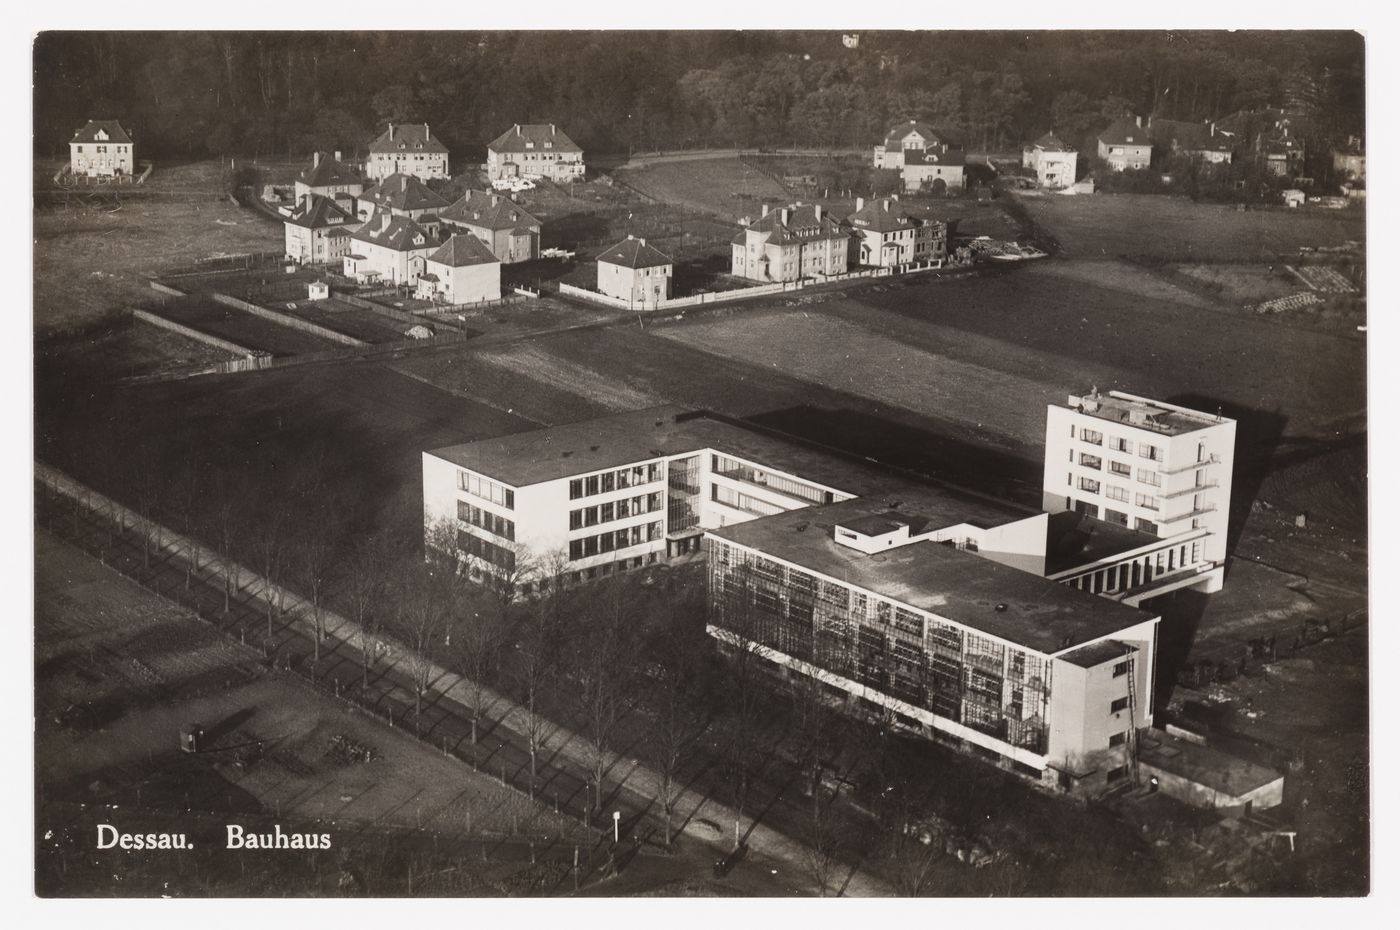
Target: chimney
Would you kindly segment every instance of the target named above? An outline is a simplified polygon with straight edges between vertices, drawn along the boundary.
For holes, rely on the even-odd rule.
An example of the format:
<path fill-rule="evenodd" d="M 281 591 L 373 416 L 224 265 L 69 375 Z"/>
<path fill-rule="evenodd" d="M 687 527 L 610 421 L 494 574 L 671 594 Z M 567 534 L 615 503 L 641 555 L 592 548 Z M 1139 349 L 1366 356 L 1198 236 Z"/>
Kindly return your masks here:
<path fill-rule="evenodd" d="M 856 197 L 856 211 L 858 212 L 863 209 L 864 205 L 864 197 Z"/>
<path fill-rule="evenodd" d="M 885 199 L 882 203 L 883 210 L 888 213 L 890 209 L 890 199 Z"/>
<path fill-rule="evenodd" d="M 820 223 L 822 219 L 822 213 L 823 207 L 819 204 L 814 205 L 815 217 L 817 222 Z"/>
<path fill-rule="evenodd" d="M 635 239 L 635 237 L 633 234 L 629 233 L 627 237 L 629 241 Z"/>
<path fill-rule="evenodd" d="M 334 150 L 334 159 L 339 163 L 342 159 L 342 150 Z"/>
<path fill-rule="evenodd" d="M 637 241 L 639 242 L 642 247 L 646 246 L 646 242 L 645 238 L 642 238 Z"/>
<path fill-rule="evenodd" d="M 790 213 L 789 208 L 783 207 L 780 214 L 781 223 L 784 227 L 788 226 Z"/>
<path fill-rule="evenodd" d="M 394 127 L 392 121 L 388 125 L 388 133 L 389 141 L 393 142 L 394 134 Z"/>
<path fill-rule="evenodd" d="M 496 194 L 491 195 L 491 202 L 492 206 L 498 206 L 501 200 L 500 195 Z"/>
<path fill-rule="evenodd" d="M 520 125 L 518 123 L 514 125 L 514 130 L 517 136 L 521 136 Z"/>
<path fill-rule="evenodd" d="M 765 218 L 768 214 L 770 209 L 768 204 L 764 203 L 762 207 L 762 212 L 761 216 Z"/>
<path fill-rule="evenodd" d="M 550 126 L 550 131 L 551 135 L 555 135 L 556 133 L 555 124 L 551 123 Z"/>
<path fill-rule="evenodd" d="M 430 134 L 429 125 L 426 123 L 424 123 L 425 141 L 430 141 Z"/>
<path fill-rule="evenodd" d="M 1136 127 L 1141 128 L 1142 126 L 1142 118 L 1140 115 L 1135 117 Z"/>
<path fill-rule="evenodd" d="M 1210 125 L 1211 137 L 1214 138 L 1216 133 L 1216 125 L 1213 121 Z"/>
<path fill-rule="evenodd" d="M 313 154 L 313 168 L 318 168 L 321 160 L 321 152 L 316 150 Z"/>
<path fill-rule="evenodd" d="M 899 201 L 899 194 L 895 193 L 891 195 L 891 199 L 897 202 Z"/>

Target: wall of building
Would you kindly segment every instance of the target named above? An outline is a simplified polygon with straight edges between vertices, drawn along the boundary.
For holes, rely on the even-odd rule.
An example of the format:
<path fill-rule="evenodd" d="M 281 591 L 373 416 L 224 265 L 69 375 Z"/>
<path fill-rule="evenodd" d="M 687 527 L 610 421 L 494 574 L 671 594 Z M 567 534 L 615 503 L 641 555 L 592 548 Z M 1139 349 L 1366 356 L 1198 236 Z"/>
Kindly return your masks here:
<path fill-rule="evenodd" d="M 634 269 L 600 261 L 597 265 L 597 290 L 606 295 L 644 306 L 653 305 L 670 297 L 672 288 L 672 265 Z"/>
<path fill-rule="evenodd" d="M 378 181 L 396 173 L 415 176 L 421 179 L 438 178 L 445 178 L 449 176 L 447 153 L 415 153 L 406 151 L 399 153 L 375 153 L 370 155 L 366 163 L 366 177 L 373 181 Z"/>
<path fill-rule="evenodd" d="M 453 304 L 472 303 L 487 300 L 499 300 L 501 296 L 501 265 L 495 262 L 456 267 L 428 261 L 425 266 L 427 271 L 438 277 L 438 287 L 443 298 Z"/>
<path fill-rule="evenodd" d="M 961 189 L 965 187 L 964 165 L 915 165 L 903 164 L 901 174 L 904 190 L 908 192 L 918 191 L 938 180 L 942 180 L 949 189 Z"/>
<path fill-rule="evenodd" d="M 87 176 L 114 176 L 118 174 L 130 177 L 134 172 L 134 146 L 130 144 L 105 142 L 87 142 L 83 143 L 70 143 L 70 166 L 75 174 Z"/>

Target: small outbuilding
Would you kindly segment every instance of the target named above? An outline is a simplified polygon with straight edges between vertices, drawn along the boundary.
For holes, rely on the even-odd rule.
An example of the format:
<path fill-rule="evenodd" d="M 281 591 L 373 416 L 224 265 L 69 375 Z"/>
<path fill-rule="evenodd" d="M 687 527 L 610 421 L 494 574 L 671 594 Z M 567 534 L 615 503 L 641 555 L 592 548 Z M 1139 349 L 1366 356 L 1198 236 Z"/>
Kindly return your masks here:
<path fill-rule="evenodd" d="M 315 281 L 308 284 L 308 298 L 311 300 L 326 300 L 329 296 L 329 286 L 326 282 L 320 281 Z"/>

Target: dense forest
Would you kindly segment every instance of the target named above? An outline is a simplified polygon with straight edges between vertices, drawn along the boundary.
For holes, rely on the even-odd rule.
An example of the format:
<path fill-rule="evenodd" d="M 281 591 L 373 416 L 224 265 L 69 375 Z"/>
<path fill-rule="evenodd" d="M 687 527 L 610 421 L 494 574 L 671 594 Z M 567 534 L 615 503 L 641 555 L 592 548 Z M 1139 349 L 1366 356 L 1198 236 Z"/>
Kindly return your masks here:
<path fill-rule="evenodd" d="M 896 120 L 921 117 L 960 137 L 974 151 L 1011 150 L 1051 128 L 1076 145 L 1121 114 L 1201 121 L 1248 107 L 1285 106 L 1307 118 L 1314 135 L 1325 141 L 1364 132 L 1364 39 L 1349 32 L 871 32 L 849 48 L 837 32 L 388 32 L 44 33 L 35 42 L 35 150 L 38 155 L 67 155 L 66 142 L 88 118 L 118 118 L 135 136 L 140 157 L 195 158 L 216 155 L 301 155 L 315 148 L 359 150 L 389 122 L 427 121 L 460 158 L 483 159 L 485 144 L 517 122 L 558 122 L 584 149 L 600 153 L 731 145 L 869 146 Z"/>

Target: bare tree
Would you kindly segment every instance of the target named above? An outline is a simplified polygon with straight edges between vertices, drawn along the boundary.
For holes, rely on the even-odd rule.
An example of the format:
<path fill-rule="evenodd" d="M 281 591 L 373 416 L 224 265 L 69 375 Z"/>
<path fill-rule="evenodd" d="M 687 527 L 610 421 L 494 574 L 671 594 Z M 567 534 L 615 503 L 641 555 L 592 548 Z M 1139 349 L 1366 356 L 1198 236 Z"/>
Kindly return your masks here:
<path fill-rule="evenodd" d="M 704 683 L 702 661 L 705 653 L 703 617 L 695 606 L 674 596 L 667 599 L 670 622 L 652 632 L 647 649 L 650 702 L 655 714 L 647 735 L 648 754 L 661 779 L 659 801 L 663 812 L 665 845 L 669 849 L 673 840 L 673 819 L 680 792 L 679 775 L 688 748 L 708 729 L 709 721 L 702 709 L 708 705 L 702 694 Z"/>
<path fill-rule="evenodd" d="M 356 541 L 347 560 L 342 563 L 345 595 L 356 628 L 362 667 L 362 689 L 367 689 L 369 673 L 375 662 L 376 652 L 379 647 L 378 634 L 382 625 L 379 616 L 380 600 L 386 589 L 386 575 L 391 561 L 382 536 L 366 535 Z"/>
<path fill-rule="evenodd" d="M 625 710 L 637 649 L 632 613 L 629 609 L 628 589 L 624 580 L 614 573 L 607 582 L 590 590 L 593 600 L 586 624 L 574 640 L 575 646 L 570 655 L 572 670 L 579 683 L 578 699 L 587 720 L 590 737 L 590 757 L 591 779 L 597 788 L 596 799 L 601 803 L 602 787 L 610 764 L 612 744 L 618 724 Z"/>
<path fill-rule="evenodd" d="M 721 628 L 729 662 L 720 690 L 726 713 L 722 753 L 722 764 L 729 786 L 735 817 L 735 848 L 742 843 L 741 827 L 756 762 L 766 750 L 761 741 L 764 718 L 764 695 L 761 683 L 769 653 L 763 641 L 764 617 L 755 602 L 755 581 L 748 566 L 735 566 L 728 582 L 728 590 L 723 600 Z"/>
<path fill-rule="evenodd" d="M 516 655 L 513 676 L 526 713 L 526 736 L 529 749 L 532 785 L 538 773 L 538 757 L 549 722 L 542 711 L 550 692 L 556 685 L 566 607 L 571 593 L 562 575 L 562 562 L 551 559 L 549 573 L 541 576 L 537 594 L 520 614 L 514 630 Z"/>
<path fill-rule="evenodd" d="M 189 590 L 193 573 L 198 572 L 201 555 L 201 547 L 198 539 L 200 510 L 203 502 L 203 461 L 191 452 L 174 483 L 171 499 L 177 515 L 179 529 L 185 540 L 187 558 L 185 568 L 185 589 Z"/>
<path fill-rule="evenodd" d="M 231 608 L 231 601 L 237 570 L 235 548 L 242 520 L 242 509 L 246 491 L 246 482 L 242 473 L 225 469 L 217 473 L 212 495 L 214 503 L 213 516 L 215 545 L 223 575 L 224 613 L 228 614 Z"/>
<path fill-rule="evenodd" d="M 480 597 L 478 591 L 467 582 L 458 585 L 454 599 L 452 633 L 455 659 L 468 693 L 468 708 L 471 714 L 471 738 L 473 746 L 477 743 L 480 723 L 485 713 L 489 690 L 489 678 L 497 669 L 510 621 L 508 606 L 501 604 L 497 599 Z"/>
<path fill-rule="evenodd" d="M 309 510 L 296 535 L 295 544 L 295 563 L 311 602 L 314 636 L 314 660 L 319 662 L 321 645 L 326 636 L 323 602 L 335 563 L 340 528 L 343 524 L 343 509 L 334 495 L 322 486 L 315 489 Z"/>
<path fill-rule="evenodd" d="M 409 564 L 403 571 L 399 595 L 400 599 L 399 620 L 408 650 L 407 659 L 415 693 L 415 718 L 421 717 L 422 701 L 432 680 L 434 650 L 443 631 L 443 609 L 441 588 L 431 569 L 421 564 Z"/>
<path fill-rule="evenodd" d="M 273 639 L 275 612 L 279 608 L 280 595 L 280 583 L 287 558 L 289 527 L 286 511 L 275 505 L 256 522 L 253 533 L 253 542 L 263 580 L 262 595 L 266 605 L 267 635 L 269 640 Z"/>

